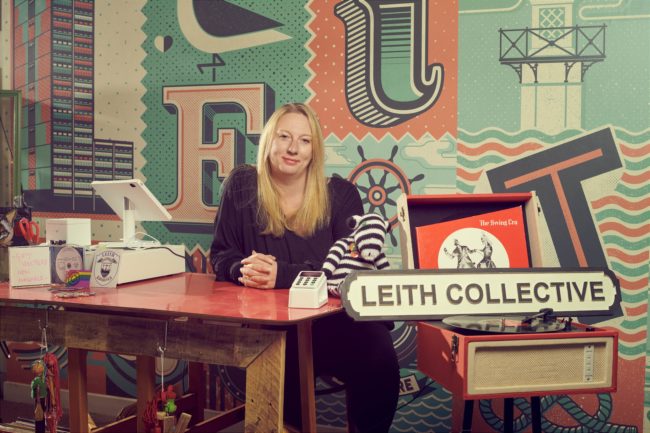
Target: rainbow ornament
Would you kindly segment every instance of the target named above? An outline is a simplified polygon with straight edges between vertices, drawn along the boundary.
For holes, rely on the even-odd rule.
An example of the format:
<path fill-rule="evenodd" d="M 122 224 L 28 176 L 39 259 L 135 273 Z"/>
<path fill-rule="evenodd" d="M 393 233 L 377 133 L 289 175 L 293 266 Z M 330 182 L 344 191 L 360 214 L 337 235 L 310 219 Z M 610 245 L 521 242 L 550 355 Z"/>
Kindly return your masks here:
<path fill-rule="evenodd" d="M 70 270 L 67 274 L 65 283 L 66 287 L 78 289 L 85 288 L 89 288 L 90 285 L 91 271 L 77 270 Z"/>

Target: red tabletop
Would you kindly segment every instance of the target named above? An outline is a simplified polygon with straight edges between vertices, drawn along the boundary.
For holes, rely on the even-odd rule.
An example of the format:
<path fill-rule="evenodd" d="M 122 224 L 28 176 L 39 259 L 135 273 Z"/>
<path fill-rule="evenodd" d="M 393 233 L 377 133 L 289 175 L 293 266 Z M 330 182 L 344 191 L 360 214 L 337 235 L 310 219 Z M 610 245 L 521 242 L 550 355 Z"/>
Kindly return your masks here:
<path fill-rule="evenodd" d="M 120 285 L 116 288 L 92 288 L 95 296 L 72 298 L 59 298 L 47 287 L 21 288 L 11 288 L 7 282 L 0 283 L 0 302 L 13 303 L 31 303 L 72 307 L 81 310 L 123 312 L 138 312 L 176 317 L 184 316 L 229 321 L 272 324 L 292 323 L 327 315 L 340 311 L 341 304 L 339 299 L 330 298 L 327 304 L 318 309 L 304 309 L 288 308 L 289 289 L 264 290 L 247 288 L 230 283 L 214 281 L 214 275 L 204 274 L 183 273 L 176 275 Z"/>

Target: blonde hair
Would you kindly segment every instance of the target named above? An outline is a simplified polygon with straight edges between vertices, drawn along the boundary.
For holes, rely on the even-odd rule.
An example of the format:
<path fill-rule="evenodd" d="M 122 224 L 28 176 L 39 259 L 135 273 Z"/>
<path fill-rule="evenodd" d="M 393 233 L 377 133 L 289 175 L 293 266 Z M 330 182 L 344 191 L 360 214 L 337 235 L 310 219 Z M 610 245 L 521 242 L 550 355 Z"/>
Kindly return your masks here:
<path fill-rule="evenodd" d="M 300 103 L 288 103 L 277 109 L 272 115 L 266 124 L 260 136 L 257 160 L 258 186 L 258 216 L 260 225 L 263 229 L 262 234 L 271 234 L 279 238 L 288 229 L 303 237 L 310 237 L 319 228 L 329 223 L 330 213 L 330 203 L 324 167 L 325 158 L 323 137 L 318 120 L 314 112 L 307 105 Z M 271 145 L 276 135 L 276 129 L 280 118 L 288 113 L 296 113 L 304 115 L 308 119 L 312 135 L 312 159 L 307 168 L 306 185 L 303 203 L 296 213 L 290 217 L 286 217 L 281 209 L 279 193 L 271 177 L 270 154 Z"/>

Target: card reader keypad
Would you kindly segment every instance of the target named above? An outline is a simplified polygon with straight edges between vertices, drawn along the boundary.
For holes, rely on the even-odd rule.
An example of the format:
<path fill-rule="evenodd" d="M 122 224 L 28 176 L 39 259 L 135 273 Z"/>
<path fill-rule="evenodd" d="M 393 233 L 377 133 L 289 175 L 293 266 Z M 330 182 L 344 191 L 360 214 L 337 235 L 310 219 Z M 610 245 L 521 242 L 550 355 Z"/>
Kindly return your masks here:
<path fill-rule="evenodd" d="M 322 272 L 308 271 L 307 272 L 303 271 L 298 274 L 292 285 L 293 287 L 310 288 L 316 288 L 325 283 L 326 280 L 324 275 Z"/>

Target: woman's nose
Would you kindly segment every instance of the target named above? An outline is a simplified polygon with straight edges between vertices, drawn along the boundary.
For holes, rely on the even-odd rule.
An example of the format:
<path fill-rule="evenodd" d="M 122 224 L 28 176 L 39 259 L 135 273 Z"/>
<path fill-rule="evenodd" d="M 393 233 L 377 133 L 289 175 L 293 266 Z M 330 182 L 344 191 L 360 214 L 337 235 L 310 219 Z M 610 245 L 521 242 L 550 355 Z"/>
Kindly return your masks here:
<path fill-rule="evenodd" d="M 296 155 L 298 152 L 298 147 L 296 141 L 297 140 L 292 139 L 290 142 L 288 147 L 287 148 L 287 153 L 291 154 L 292 155 Z"/>

